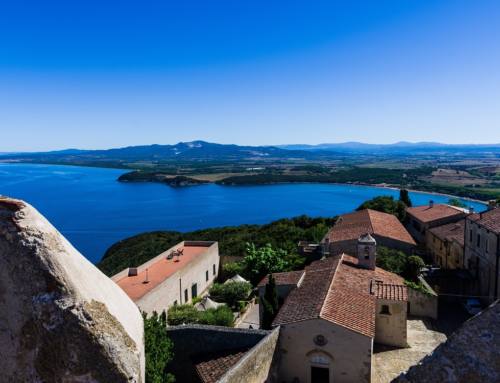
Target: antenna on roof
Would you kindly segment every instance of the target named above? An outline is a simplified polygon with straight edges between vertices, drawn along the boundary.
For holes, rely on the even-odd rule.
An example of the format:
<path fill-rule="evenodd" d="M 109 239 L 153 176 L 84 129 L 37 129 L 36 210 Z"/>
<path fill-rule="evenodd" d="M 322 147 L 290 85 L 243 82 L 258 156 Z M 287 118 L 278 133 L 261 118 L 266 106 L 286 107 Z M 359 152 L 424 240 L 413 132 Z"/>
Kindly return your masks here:
<path fill-rule="evenodd" d="M 148 272 L 148 268 L 146 268 L 146 272 L 145 279 L 143 282 L 143 284 L 145 284 L 149 283 Z"/>

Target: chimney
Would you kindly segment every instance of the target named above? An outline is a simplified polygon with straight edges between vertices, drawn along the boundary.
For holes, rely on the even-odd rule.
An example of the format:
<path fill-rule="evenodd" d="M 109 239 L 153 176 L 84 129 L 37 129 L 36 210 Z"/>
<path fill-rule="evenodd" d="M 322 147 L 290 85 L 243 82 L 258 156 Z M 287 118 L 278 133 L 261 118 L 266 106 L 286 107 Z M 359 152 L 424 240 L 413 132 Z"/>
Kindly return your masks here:
<path fill-rule="evenodd" d="M 429 200 L 429 206 L 431 209 L 434 205 L 434 201 L 433 200 Z"/>
<path fill-rule="evenodd" d="M 358 238 L 357 251 L 358 265 L 363 268 L 374 270 L 376 265 L 376 240 L 368 233 L 363 235 Z"/>

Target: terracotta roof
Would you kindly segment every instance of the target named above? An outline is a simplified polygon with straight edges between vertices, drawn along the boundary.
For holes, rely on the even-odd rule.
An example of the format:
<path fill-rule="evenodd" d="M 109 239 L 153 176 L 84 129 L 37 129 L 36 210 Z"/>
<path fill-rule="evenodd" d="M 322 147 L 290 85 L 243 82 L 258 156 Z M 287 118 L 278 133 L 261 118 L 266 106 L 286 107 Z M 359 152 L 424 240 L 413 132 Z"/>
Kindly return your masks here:
<path fill-rule="evenodd" d="M 343 215 L 337 221 L 327 235 L 330 242 L 350 240 L 356 240 L 362 235 L 368 233 L 385 237 L 408 243 L 412 245 L 416 245 L 414 240 L 398 219 L 394 215 L 369 209 L 363 210 Z"/>
<path fill-rule="evenodd" d="M 272 274 L 275 280 L 276 286 L 283 285 L 296 285 L 299 283 L 300 279 L 304 273 L 304 270 L 297 271 L 286 272 L 276 273 Z M 268 282 L 269 277 L 266 276 L 259 282 L 258 287 L 265 286 Z"/>
<path fill-rule="evenodd" d="M 164 252 L 162 257 L 158 256 L 158 260 L 134 276 L 125 276 L 116 282 L 127 294 L 134 301 L 138 300 L 163 282 L 179 270 L 185 267 L 195 259 L 205 253 L 209 248 L 205 246 L 186 246 L 178 248 L 184 251 L 180 257 L 174 257 L 174 259 L 167 259 L 167 255 L 169 251 Z M 148 282 L 144 283 L 147 277 Z"/>
<path fill-rule="evenodd" d="M 443 225 L 435 227 L 429 230 L 430 232 L 443 241 L 456 241 L 460 246 L 464 246 L 464 237 L 465 223 L 465 219 L 456 222 Z"/>
<path fill-rule="evenodd" d="M 204 383 L 215 383 L 232 367 L 245 355 L 248 349 L 241 349 L 237 350 L 233 350 L 204 355 L 202 359 L 195 360 L 195 368 L 200 380 Z"/>
<path fill-rule="evenodd" d="M 407 294 L 407 290 L 406 286 L 399 284 L 388 284 L 380 282 L 375 281 L 372 285 L 372 292 L 376 297 L 380 299 L 395 300 L 407 301 L 408 299 Z"/>
<path fill-rule="evenodd" d="M 425 205 L 407 208 L 407 214 L 411 215 L 420 221 L 425 223 L 430 222 L 444 218 L 463 215 L 465 214 L 464 211 L 459 208 L 444 204 L 435 204 L 431 207 L 430 205 Z"/>
<path fill-rule="evenodd" d="M 334 257 L 312 263 L 305 271 L 305 275 L 301 285 L 290 293 L 272 325 L 278 325 L 316 318 L 321 318 L 359 333 L 374 338 L 375 330 L 375 302 L 379 295 L 385 299 L 406 300 L 407 296 L 403 278 L 379 268 L 371 270 L 358 267 L 358 262 L 356 258 L 344 254 L 340 257 Z M 374 292 L 371 285 L 379 281 L 385 286 Z"/>
<path fill-rule="evenodd" d="M 335 271 L 340 261 L 338 257 L 333 257 L 323 260 L 313 262 L 305 268 L 305 274 L 303 279 L 301 285 L 290 292 L 274 321 L 273 325 L 285 324 L 319 317 L 320 313 Z"/>
<path fill-rule="evenodd" d="M 484 212 L 470 215 L 468 218 L 474 221 L 480 225 L 493 232 L 500 235 L 500 208 L 495 208 Z"/>

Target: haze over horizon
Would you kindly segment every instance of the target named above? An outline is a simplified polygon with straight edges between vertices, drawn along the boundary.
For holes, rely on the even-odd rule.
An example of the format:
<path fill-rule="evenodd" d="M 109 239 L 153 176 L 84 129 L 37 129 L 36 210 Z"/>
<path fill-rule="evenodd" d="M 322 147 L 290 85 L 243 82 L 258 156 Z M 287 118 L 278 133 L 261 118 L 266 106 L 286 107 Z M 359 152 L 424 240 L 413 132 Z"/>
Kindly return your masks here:
<path fill-rule="evenodd" d="M 497 19 L 500 12 L 500 3 L 493 0 L 368 1 L 268 2 L 235 3 L 230 1 L 177 3 L 157 1 L 121 1 L 73 3 L 58 1 L 38 2 L 30 1 L 3 3 L 0 14 L 0 152 L 57 150 L 69 148 L 102 149 L 151 144 L 172 144 L 196 140 L 239 145 L 270 145 L 357 142 L 387 144 L 400 141 L 460 144 L 500 143 L 500 26 Z"/>

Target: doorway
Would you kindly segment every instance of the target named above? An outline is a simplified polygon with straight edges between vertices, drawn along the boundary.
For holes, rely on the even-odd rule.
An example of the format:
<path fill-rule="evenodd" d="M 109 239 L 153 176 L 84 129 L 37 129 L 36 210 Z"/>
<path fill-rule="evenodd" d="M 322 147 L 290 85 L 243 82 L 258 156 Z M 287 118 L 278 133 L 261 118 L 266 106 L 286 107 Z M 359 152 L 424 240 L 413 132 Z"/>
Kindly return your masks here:
<path fill-rule="evenodd" d="M 329 368 L 311 366 L 311 383 L 330 383 L 329 376 Z"/>

